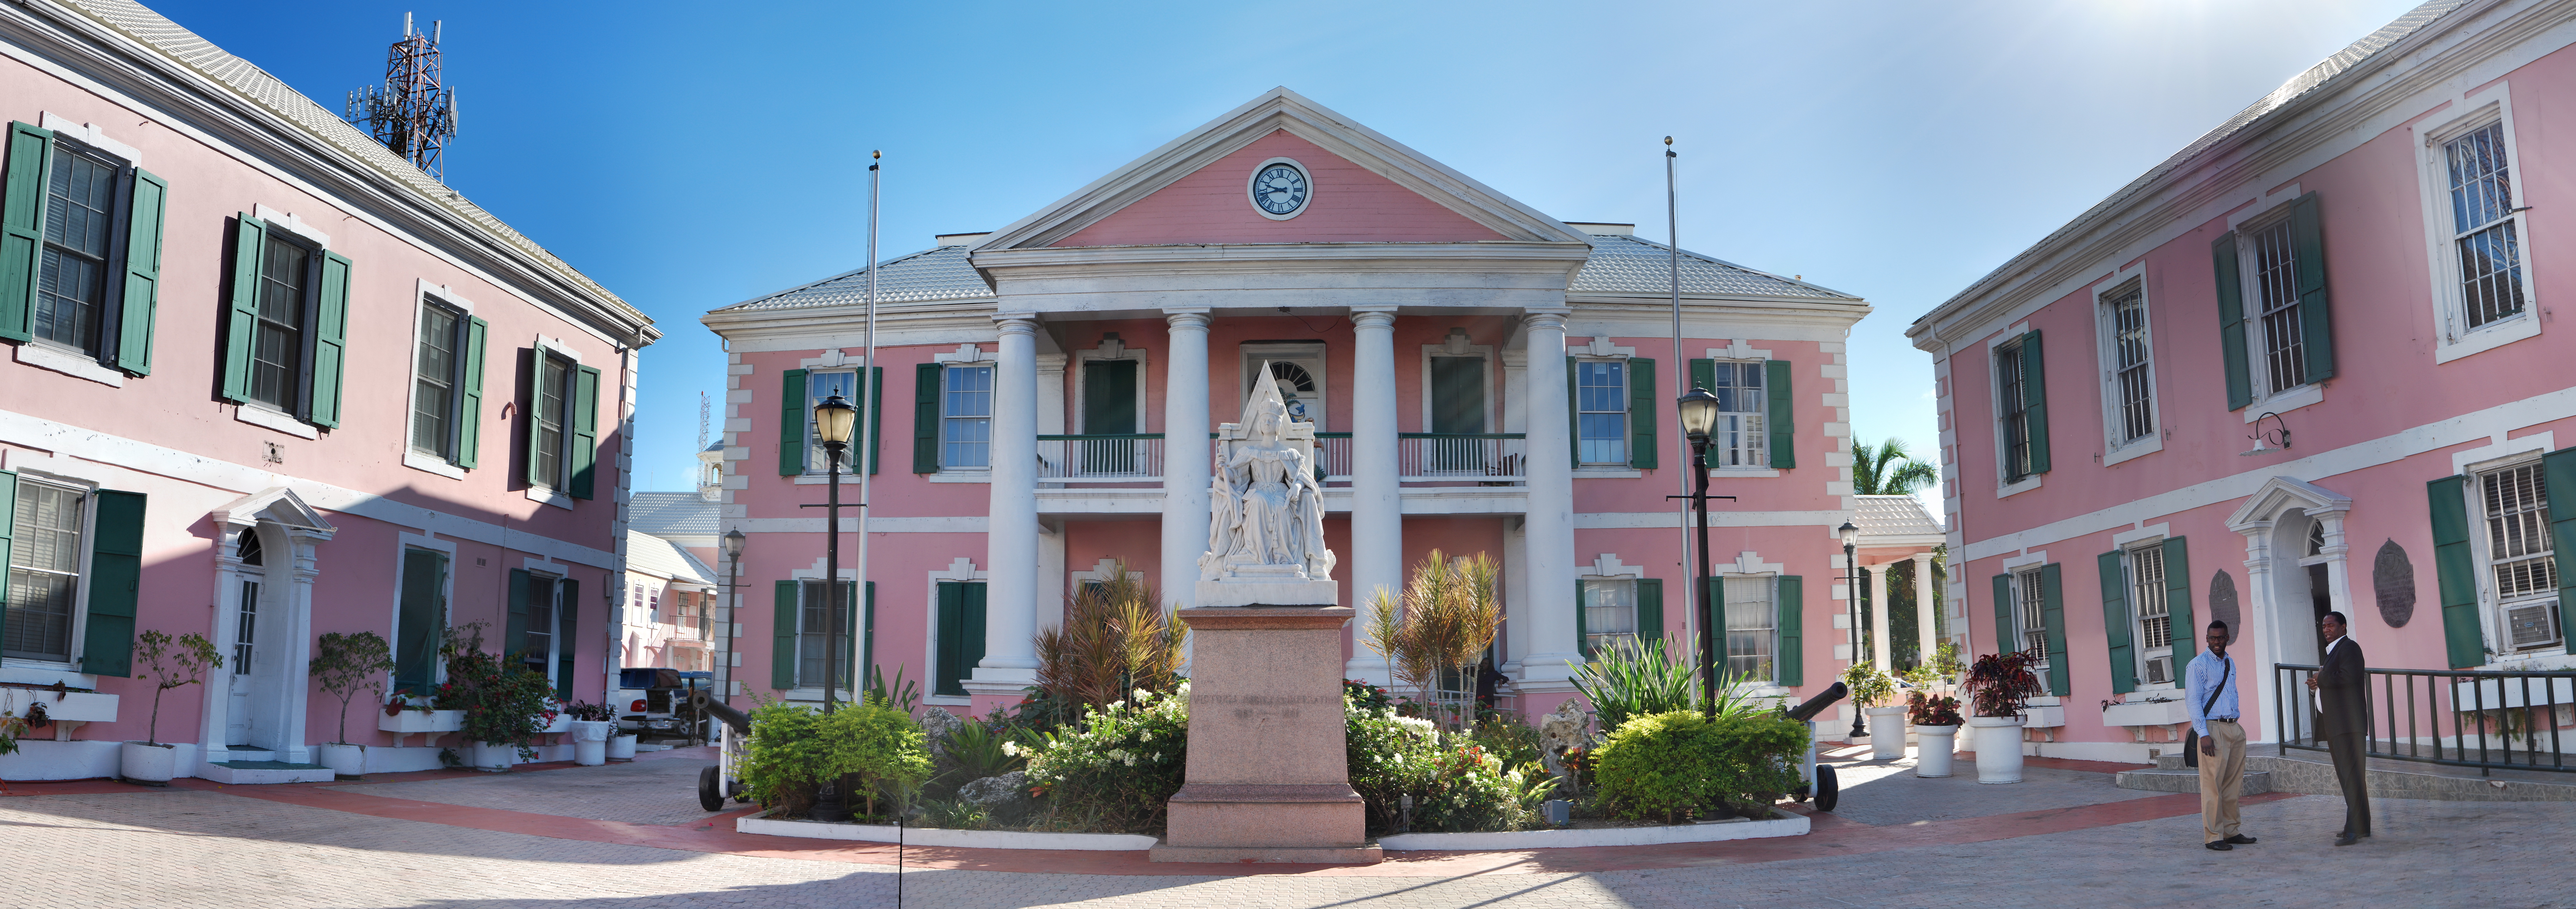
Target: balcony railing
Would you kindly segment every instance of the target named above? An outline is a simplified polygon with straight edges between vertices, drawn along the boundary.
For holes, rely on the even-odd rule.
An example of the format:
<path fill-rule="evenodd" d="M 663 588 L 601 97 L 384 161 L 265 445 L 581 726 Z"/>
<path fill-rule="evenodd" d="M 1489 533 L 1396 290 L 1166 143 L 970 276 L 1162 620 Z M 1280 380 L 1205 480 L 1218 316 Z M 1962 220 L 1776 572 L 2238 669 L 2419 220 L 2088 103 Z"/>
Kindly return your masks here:
<path fill-rule="evenodd" d="M 1163 475 L 1164 437 L 1159 433 L 1147 434 L 1043 435 L 1037 436 L 1038 478 L 1040 482 L 1073 483 L 1114 483 L 1159 482 Z"/>
<path fill-rule="evenodd" d="M 2576 729 L 2561 714 L 2576 705 L 2576 671 L 2493 671 L 2364 669 L 2368 720 L 2361 736 L 2367 757 L 2467 767 L 2576 772 L 2568 747 L 2576 745 Z M 2276 731 L 2283 748 L 2325 752 L 2328 746 L 2320 731 L 2319 701 L 2304 683 L 2320 671 L 2315 665 L 2276 664 Z"/>
<path fill-rule="evenodd" d="M 1519 481 L 1526 477 L 1525 438 L 1521 433 L 1468 434 L 1404 433 L 1399 435 L 1398 466 L 1400 482 L 1475 481 Z"/>

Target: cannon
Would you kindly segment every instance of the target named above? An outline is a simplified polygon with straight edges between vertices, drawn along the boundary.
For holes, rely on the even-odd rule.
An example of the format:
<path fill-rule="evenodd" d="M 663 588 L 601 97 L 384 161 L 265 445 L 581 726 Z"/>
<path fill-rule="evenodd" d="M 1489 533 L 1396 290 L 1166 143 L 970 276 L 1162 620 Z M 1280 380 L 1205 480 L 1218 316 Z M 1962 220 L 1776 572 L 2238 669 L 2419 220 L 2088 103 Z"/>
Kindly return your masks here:
<path fill-rule="evenodd" d="M 751 719 L 748 714 L 719 700 L 707 689 L 699 688 L 688 691 L 687 706 L 698 716 L 715 718 L 721 722 L 718 738 L 719 760 L 718 765 L 702 768 L 698 784 L 698 796 L 702 809 L 710 812 L 722 810 L 728 797 L 738 802 L 747 801 L 743 796 L 744 786 L 739 777 L 740 764 L 751 727 Z"/>
<path fill-rule="evenodd" d="M 1810 782 L 1791 793 L 1799 801 L 1808 801 L 1811 795 L 1817 811 L 1832 812 L 1838 803 L 1838 781 L 1833 766 L 1819 765 L 1816 760 L 1816 748 L 1812 737 L 1802 763 L 1802 776 Z M 1787 711 L 1786 715 L 1792 719 L 1811 723 L 1815 716 L 1847 696 L 1848 688 L 1843 682 L 1837 682 L 1814 697 Z"/>

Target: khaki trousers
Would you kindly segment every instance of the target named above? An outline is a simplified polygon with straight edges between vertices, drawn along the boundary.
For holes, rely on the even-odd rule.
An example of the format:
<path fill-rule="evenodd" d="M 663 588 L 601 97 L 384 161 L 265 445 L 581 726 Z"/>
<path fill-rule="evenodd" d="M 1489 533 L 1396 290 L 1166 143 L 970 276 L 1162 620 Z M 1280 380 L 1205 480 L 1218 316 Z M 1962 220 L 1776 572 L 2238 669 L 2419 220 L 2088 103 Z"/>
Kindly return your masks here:
<path fill-rule="evenodd" d="M 2241 797 L 2246 756 L 2246 736 L 2240 723 L 2208 721 L 2209 734 L 2201 740 L 2213 743 L 2216 755 L 2203 754 L 2199 758 L 2199 794 L 2204 827 L 2204 842 L 2218 841 L 2239 834 L 2239 802 Z"/>

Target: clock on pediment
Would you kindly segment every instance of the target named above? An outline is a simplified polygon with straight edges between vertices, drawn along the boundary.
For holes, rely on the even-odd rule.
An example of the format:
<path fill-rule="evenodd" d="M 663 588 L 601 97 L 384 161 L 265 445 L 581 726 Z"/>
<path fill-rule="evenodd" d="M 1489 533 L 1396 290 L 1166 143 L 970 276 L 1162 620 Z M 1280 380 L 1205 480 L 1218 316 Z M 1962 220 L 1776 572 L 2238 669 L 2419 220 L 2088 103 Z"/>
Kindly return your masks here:
<path fill-rule="evenodd" d="M 1283 157 L 1265 160 L 1254 169 L 1248 182 L 1248 198 L 1255 209 L 1265 217 L 1274 220 L 1285 220 L 1295 217 L 1303 211 L 1311 199 L 1313 188 L 1306 168 L 1295 160 Z"/>

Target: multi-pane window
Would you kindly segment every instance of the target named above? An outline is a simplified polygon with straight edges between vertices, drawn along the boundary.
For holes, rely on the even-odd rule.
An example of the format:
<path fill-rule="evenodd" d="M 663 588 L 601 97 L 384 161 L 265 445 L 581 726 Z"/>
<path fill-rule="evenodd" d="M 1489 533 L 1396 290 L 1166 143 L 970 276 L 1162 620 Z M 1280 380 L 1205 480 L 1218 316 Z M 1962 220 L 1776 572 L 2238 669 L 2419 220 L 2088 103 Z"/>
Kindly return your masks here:
<path fill-rule="evenodd" d="M 2133 282 L 2106 298 L 2104 303 L 2111 329 L 2112 363 L 2111 383 L 2117 408 L 2113 434 L 2118 444 L 2144 439 L 2155 433 L 2150 343 L 2142 284 Z"/>
<path fill-rule="evenodd" d="M 1768 683 L 1774 679 L 1776 605 L 1774 599 L 1774 576 L 1765 575 L 1748 577 L 1725 577 L 1722 584 L 1726 635 L 1727 672 L 1736 681 Z"/>
<path fill-rule="evenodd" d="M 2258 354 L 2257 371 L 2267 384 L 2260 390 L 2266 395 L 2304 385 L 2306 373 L 2303 326 L 2297 286 L 2297 262 L 2290 219 L 2284 218 L 2250 233 L 2249 240 L 2254 266 L 2251 272 L 2253 292 L 2245 301 L 2255 310 L 2247 315 L 2257 326 Z"/>
<path fill-rule="evenodd" d="M 1586 654 L 1597 655 L 1614 646 L 1632 647 L 1637 643 L 1638 631 L 1635 582 L 1631 580 L 1582 580 L 1585 641 Z"/>
<path fill-rule="evenodd" d="M 1768 399 L 1764 382 L 1766 363 L 1717 361 L 1713 365 L 1712 393 L 1719 398 L 1717 419 L 1711 430 L 1710 462 L 1712 467 L 1766 467 L 1769 447 L 1766 413 Z"/>
<path fill-rule="evenodd" d="M 832 629 L 826 624 L 832 620 L 828 608 L 824 581 L 810 580 L 799 584 L 800 597 L 796 683 L 798 687 L 820 688 L 824 683 L 828 632 L 835 631 L 845 648 L 857 631 L 845 621 L 840 628 Z M 845 687 L 853 674 L 845 649 L 842 658 L 837 663 L 834 674 Z M 842 586 L 845 617 L 849 587 L 847 581 Z"/>
<path fill-rule="evenodd" d="M 13 539 L 8 568 L 4 639 L 0 655 L 54 661 L 70 661 L 83 538 L 83 512 L 86 496 L 77 490 L 23 479 L 18 480 Z"/>
<path fill-rule="evenodd" d="M 454 431 L 462 362 L 460 355 L 464 319 L 457 313 L 437 304 L 424 304 L 421 310 L 416 356 L 411 449 L 452 461 L 456 456 L 456 435 Z"/>
<path fill-rule="evenodd" d="M 2484 473 L 2479 477 L 2479 490 L 2488 531 L 2485 557 L 2510 646 L 2515 650 L 2554 644 L 2562 637 L 2556 623 L 2558 578 L 2547 511 L 2547 488 L 2542 465 L 2536 462 Z"/>
<path fill-rule="evenodd" d="M 2017 342 L 1996 349 L 1996 361 L 2005 473 L 2007 482 L 2018 481 L 2032 474 L 2032 442 L 2027 378 L 2023 346 Z"/>
<path fill-rule="evenodd" d="M 243 580 L 241 584 L 234 651 L 230 667 L 235 674 L 249 673 L 251 665 L 256 642 L 257 616 L 259 610 L 261 585 L 257 580 Z"/>
<path fill-rule="evenodd" d="M 2459 265 L 2465 322 L 2470 330 L 2524 311 L 2525 303 L 2510 171 L 2502 122 L 2497 122 L 2455 138 L 2444 145 L 2449 200 L 2453 216 L 2453 240 Z"/>
<path fill-rule="evenodd" d="M 541 351 L 538 360 L 534 416 L 530 441 L 532 448 L 530 484 L 555 489 L 565 488 L 567 478 L 568 400 L 572 397 L 570 383 L 574 373 L 571 362 Z"/>
<path fill-rule="evenodd" d="M 96 354 L 100 345 L 107 284 L 113 201 L 119 169 L 58 144 L 48 176 L 42 254 L 32 317 L 34 337 Z"/>
<path fill-rule="evenodd" d="M 2030 653 L 2042 666 L 2048 661 L 2042 572 L 2035 568 L 2015 573 L 2014 578 L 2018 638 L 2024 651 Z"/>
<path fill-rule="evenodd" d="M 2167 684 L 2175 679 L 2172 663 L 2172 630 L 2162 545 L 2149 545 L 2127 550 L 2127 559 L 2136 648 L 2144 665 L 2143 680 L 2150 684 Z"/>
<path fill-rule="evenodd" d="M 521 659 L 526 668 L 541 675 L 551 676 L 550 668 L 553 664 L 558 597 L 562 586 L 559 579 L 531 576 L 526 631 Z"/>
<path fill-rule="evenodd" d="M 982 468 L 990 466 L 991 421 L 993 413 L 994 367 L 989 365 L 948 366 L 942 388 L 941 421 L 942 466 L 948 468 Z"/>
<path fill-rule="evenodd" d="M 820 442 L 821 435 L 814 416 L 814 405 L 836 395 L 855 407 L 860 405 L 854 371 L 836 372 L 808 372 L 805 437 L 809 442 L 807 465 L 808 472 L 823 473 L 831 463 L 829 454 Z M 843 469 L 853 469 L 855 458 L 845 449 Z M 854 446 L 859 442 L 857 435 L 863 428 L 854 426 L 849 443 Z"/>
<path fill-rule="evenodd" d="M 1629 461 L 1628 444 L 1627 408 L 1630 396 L 1626 376 L 1626 364 L 1618 361 L 1579 361 L 1576 365 L 1579 453 L 1579 463 L 1587 465 L 1611 464 L 1624 465 Z"/>
<path fill-rule="evenodd" d="M 259 280 L 257 317 L 252 334 L 251 399 L 290 412 L 297 408 L 302 362 L 305 354 L 306 290 L 311 281 L 312 252 L 303 246 L 272 234 L 267 238 Z"/>

